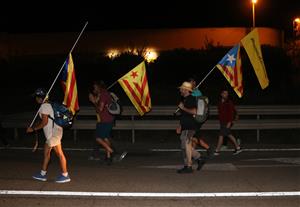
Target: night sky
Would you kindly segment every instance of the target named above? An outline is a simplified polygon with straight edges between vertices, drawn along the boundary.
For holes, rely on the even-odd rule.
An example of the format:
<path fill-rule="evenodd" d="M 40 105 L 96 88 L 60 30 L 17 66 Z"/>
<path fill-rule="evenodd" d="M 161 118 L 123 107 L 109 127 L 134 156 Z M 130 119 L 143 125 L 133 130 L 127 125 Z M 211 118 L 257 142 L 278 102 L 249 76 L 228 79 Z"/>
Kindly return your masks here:
<path fill-rule="evenodd" d="M 153 0 L 151 1 L 142 1 L 138 3 L 134 1 L 83 1 L 66 4 L 42 1 L 38 4 L 30 5 L 27 1 L 14 5 L 3 7 L 0 15 L 1 19 L 1 31 L 17 33 L 22 32 L 52 32 L 79 31 L 87 20 L 89 22 L 88 31 L 142 28 L 175 28 L 198 27 L 250 27 L 252 24 L 252 7 L 251 0 L 213 0 L 203 1 L 197 0 L 173 1 Z M 256 7 L 256 26 L 261 27 L 274 27 L 283 29 L 287 32 L 291 32 L 292 28 L 292 21 L 296 16 L 300 16 L 300 0 L 258 0 Z"/>

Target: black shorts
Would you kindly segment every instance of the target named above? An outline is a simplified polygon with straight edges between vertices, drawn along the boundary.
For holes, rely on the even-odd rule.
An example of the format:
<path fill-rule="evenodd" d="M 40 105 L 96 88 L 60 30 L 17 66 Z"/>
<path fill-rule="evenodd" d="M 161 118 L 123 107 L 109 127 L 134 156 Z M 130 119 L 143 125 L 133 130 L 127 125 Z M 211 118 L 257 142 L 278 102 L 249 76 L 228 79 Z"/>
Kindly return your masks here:
<path fill-rule="evenodd" d="M 201 129 L 203 123 L 198 123 L 197 125 L 197 129 L 196 127 L 194 137 L 199 138 L 202 136 Z"/>
<path fill-rule="evenodd" d="M 231 135 L 231 128 L 227 128 L 226 124 L 221 124 L 220 128 L 220 132 L 219 135 L 222 136 L 226 136 Z"/>

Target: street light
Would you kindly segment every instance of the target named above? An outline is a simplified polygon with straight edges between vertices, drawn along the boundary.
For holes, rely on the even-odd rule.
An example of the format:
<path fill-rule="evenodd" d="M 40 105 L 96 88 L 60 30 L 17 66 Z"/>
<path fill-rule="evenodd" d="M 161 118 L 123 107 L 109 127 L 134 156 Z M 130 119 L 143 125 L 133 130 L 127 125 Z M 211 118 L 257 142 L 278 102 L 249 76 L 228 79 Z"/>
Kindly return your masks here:
<path fill-rule="evenodd" d="M 296 38 L 299 34 L 300 36 L 300 18 L 295 18 L 293 21 L 293 30 Z"/>
<path fill-rule="evenodd" d="M 255 5 L 257 2 L 257 0 L 252 0 L 252 17 L 253 21 L 252 19 L 253 22 L 252 29 L 256 28 L 255 27 Z"/>

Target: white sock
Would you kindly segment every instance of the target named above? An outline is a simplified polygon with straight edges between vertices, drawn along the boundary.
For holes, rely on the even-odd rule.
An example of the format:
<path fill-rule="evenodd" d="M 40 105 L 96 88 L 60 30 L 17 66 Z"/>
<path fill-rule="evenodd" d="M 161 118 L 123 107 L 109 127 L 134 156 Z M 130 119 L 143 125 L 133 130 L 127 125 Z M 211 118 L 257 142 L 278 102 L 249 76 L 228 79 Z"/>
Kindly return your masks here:
<path fill-rule="evenodd" d="M 41 170 L 40 174 L 43 176 L 45 176 L 47 172 L 48 171 Z"/>
<path fill-rule="evenodd" d="M 67 177 L 68 176 L 68 172 L 64 173 L 61 174 L 65 177 Z"/>

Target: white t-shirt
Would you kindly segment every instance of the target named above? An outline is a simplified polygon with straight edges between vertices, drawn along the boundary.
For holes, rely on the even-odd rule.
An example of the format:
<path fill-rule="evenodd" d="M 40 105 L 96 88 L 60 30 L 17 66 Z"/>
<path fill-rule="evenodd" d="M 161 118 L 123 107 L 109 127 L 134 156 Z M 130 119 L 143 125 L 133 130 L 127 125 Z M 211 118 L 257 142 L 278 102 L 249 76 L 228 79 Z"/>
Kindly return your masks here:
<path fill-rule="evenodd" d="M 48 122 L 47 125 L 43 127 L 44 134 L 47 140 L 48 140 L 55 137 L 55 138 L 59 138 L 61 139 L 63 135 L 63 128 L 54 123 L 52 119 L 50 118 L 48 118 Z M 43 103 L 40 108 L 39 113 L 40 117 L 42 117 L 42 114 L 49 115 L 50 115 L 50 117 L 54 118 L 54 112 L 52 107 L 51 104 L 47 103 Z"/>

